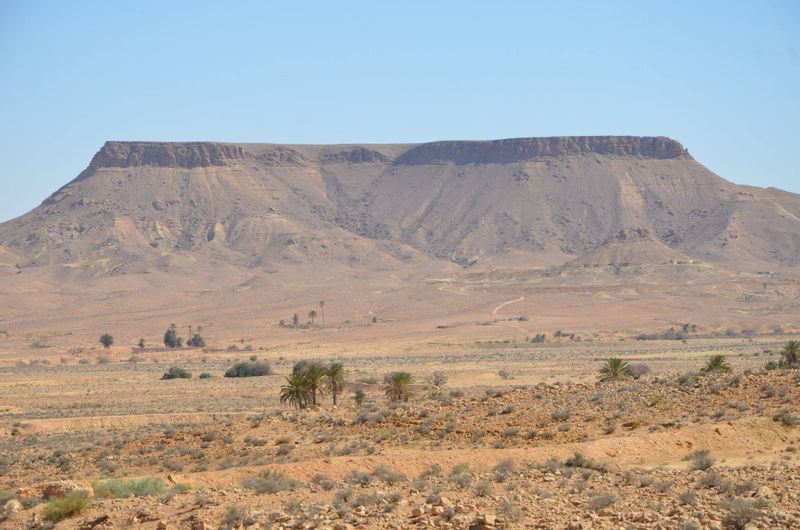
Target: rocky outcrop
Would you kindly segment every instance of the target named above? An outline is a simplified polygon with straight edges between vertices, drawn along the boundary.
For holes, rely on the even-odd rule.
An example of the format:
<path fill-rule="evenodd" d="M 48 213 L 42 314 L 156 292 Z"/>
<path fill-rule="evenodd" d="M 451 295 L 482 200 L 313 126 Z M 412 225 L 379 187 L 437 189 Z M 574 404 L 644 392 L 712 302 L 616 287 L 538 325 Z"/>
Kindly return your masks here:
<path fill-rule="evenodd" d="M 178 143 L 144 142 L 126 142 L 108 141 L 95 156 L 91 162 L 90 169 L 96 169 L 110 167 L 120 168 L 142 166 L 192 168 L 196 167 L 225 166 L 247 158 L 247 153 L 242 147 L 226 144 L 200 142 Z"/>
<path fill-rule="evenodd" d="M 414 165 L 438 163 L 473 164 L 497 164 L 510 163 L 540 157 L 554 157 L 593 154 L 611 156 L 625 156 L 645 158 L 664 159 L 683 157 L 689 157 L 688 152 L 679 142 L 665 137 L 603 136 L 577 136 L 570 137 L 530 138 L 508 139 L 492 141 L 447 141 L 422 144 L 407 151 L 394 162 L 399 165 Z"/>
<path fill-rule="evenodd" d="M 361 147 L 357 147 L 352 149 L 323 154 L 320 158 L 321 163 L 372 163 L 377 162 L 384 163 L 389 162 L 390 158 L 376 150 Z"/>

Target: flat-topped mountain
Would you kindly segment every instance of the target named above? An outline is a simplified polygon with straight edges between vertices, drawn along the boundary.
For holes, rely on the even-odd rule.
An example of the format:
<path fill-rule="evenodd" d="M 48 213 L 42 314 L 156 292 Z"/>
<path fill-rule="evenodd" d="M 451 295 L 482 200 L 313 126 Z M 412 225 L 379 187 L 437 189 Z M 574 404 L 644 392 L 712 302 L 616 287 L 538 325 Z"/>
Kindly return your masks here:
<path fill-rule="evenodd" d="M 350 266 L 384 266 L 432 258 L 466 265 L 524 252 L 533 266 L 571 261 L 602 246 L 622 230 L 645 230 L 664 250 L 744 270 L 797 266 L 800 260 L 800 197 L 789 193 L 738 186 L 721 179 L 693 159 L 679 142 L 663 137 L 606 137 L 511 138 L 494 141 L 450 141 L 411 145 L 335 145 L 327 146 L 209 143 L 107 142 L 82 174 L 29 213 L 0 226 L 0 245 L 6 269 L 56 265 L 98 274 L 144 272 L 151 268 L 168 268 L 171 257 L 181 253 L 248 267 L 271 266 L 285 262 L 319 263 L 332 260 Z"/>
<path fill-rule="evenodd" d="M 530 316 L 531 337 L 547 326 L 640 326 L 666 330 L 676 322 L 708 320 L 710 326 L 772 327 L 778 315 L 795 318 L 800 287 L 794 280 L 800 273 L 800 196 L 786 192 L 735 185 L 717 176 L 694 159 L 681 144 L 668 138 L 607 136 L 437 142 L 393 145 L 294 145 L 217 143 L 107 142 L 82 173 L 27 214 L 0 225 L 0 327 L 18 335 L 25 330 L 96 334 L 96 326 L 129 330 L 136 341 L 143 326 L 158 334 L 165 321 L 192 322 L 239 337 L 255 328 L 280 334 L 289 331 L 265 327 L 328 300 L 328 322 L 370 326 L 381 317 L 393 322 L 394 333 L 442 333 L 441 329 L 466 329 L 477 339 L 487 334 L 522 333 L 520 325 L 505 333 L 485 326 L 455 328 L 466 322 L 486 322 L 499 306 Z"/>

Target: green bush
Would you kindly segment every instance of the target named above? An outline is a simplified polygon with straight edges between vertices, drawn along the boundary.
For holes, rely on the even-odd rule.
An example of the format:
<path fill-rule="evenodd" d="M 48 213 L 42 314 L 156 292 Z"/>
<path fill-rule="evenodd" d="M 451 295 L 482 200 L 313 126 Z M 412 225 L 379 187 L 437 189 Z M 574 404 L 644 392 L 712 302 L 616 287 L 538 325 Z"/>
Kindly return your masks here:
<path fill-rule="evenodd" d="M 152 477 L 146 477 L 138 479 L 110 479 L 93 483 L 93 488 L 96 496 L 102 498 L 113 498 L 144 497 L 164 493 L 167 489 L 163 480 Z"/>
<path fill-rule="evenodd" d="M 212 374 L 205 372 L 204 372 L 199 375 L 199 379 L 209 379 L 213 378 Z"/>
<path fill-rule="evenodd" d="M 192 377 L 192 373 L 184 369 L 177 367 L 171 367 L 168 371 L 164 373 L 161 379 L 163 380 L 176 379 L 189 379 Z"/>
<path fill-rule="evenodd" d="M 92 501 L 83 493 L 70 495 L 64 498 L 52 500 L 45 505 L 42 514 L 44 520 L 51 523 L 57 523 L 65 519 L 79 515 L 89 507 Z"/>
<path fill-rule="evenodd" d="M 254 490 L 258 493 L 276 493 L 281 491 L 298 489 L 303 483 L 290 478 L 280 472 L 271 470 L 267 470 L 256 477 L 243 481 L 243 486 L 248 489 Z"/>
<path fill-rule="evenodd" d="M 270 365 L 265 362 L 257 362 L 250 361 L 246 362 L 241 362 L 236 364 L 225 372 L 224 377 L 246 377 L 265 376 L 272 375 L 272 370 Z"/>

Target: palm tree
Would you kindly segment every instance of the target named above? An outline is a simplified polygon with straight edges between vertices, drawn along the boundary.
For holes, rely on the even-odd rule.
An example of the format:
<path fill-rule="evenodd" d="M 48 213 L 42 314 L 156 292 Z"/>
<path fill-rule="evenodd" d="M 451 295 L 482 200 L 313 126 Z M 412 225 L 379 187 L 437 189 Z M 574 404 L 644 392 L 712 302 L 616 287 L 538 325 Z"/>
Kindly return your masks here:
<path fill-rule="evenodd" d="M 307 380 L 302 373 L 294 373 L 286 377 L 286 384 L 281 387 L 280 394 L 280 403 L 288 403 L 300 409 L 306 408 L 310 391 Z"/>
<path fill-rule="evenodd" d="M 325 369 L 325 375 L 327 383 L 331 391 L 334 406 L 337 406 L 337 396 L 343 389 L 345 382 L 346 372 L 343 367 L 342 363 L 335 362 L 328 365 Z"/>
<path fill-rule="evenodd" d="M 323 327 L 325 327 L 325 318 L 324 309 L 325 303 L 324 301 L 320 301 L 319 304 L 322 319 L 323 323 Z"/>
<path fill-rule="evenodd" d="M 385 391 L 385 395 L 390 401 L 395 402 L 400 401 L 407 402 L 411 395 L 410 385 L 414 382 L 411 374 L 406 372 L 393 372 L 389 377 Z"/>
<path fill-rule="evenodd" d="M 619 358 L 609 358 L 600 370 L 600 382 L 620 381 L 629 379 L 633 376 L 628 362 Z"/>
<path fill-rule="evenodd" d="M 784 357 L 785 364 L 791 367 L 798 365 L 800 358 L 800 341 L 792 340 L 786 343 L 782 351 L 783 358 Z"/>
<path fill-rule="evenodd" d="M 314 323 L 314 321 L 317 315 L 317 312 L 313 309 L 309 311 L 308 315 L 311 320 L 312 326 Z"/>
<path fill-rule="evenodd" d="M 325 379 L 325 370 L 321 364 L 315 362 L 307 365 L 300 373 L 304 378 L 308 386 L 310 392 L 312 405 L 315 407 L 317 406 L 317 396 L 323 394 L 323 386 Z"/>
<path fill-rule="evenodd" d="M 730 366 L 723 355 L 712 355 L 708 360 L 705 366 L 702 371 L 706 373 L 728 373 L 732 371 Z"/>

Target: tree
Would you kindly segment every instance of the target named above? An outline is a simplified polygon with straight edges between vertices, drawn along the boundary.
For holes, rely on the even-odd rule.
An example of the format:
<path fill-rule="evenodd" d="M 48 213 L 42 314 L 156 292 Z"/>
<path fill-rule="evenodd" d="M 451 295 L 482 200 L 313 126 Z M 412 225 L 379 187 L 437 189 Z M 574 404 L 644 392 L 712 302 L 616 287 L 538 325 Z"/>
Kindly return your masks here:
<path fill-rule="evenodd" d="M 320 301 L 319 304 L 322 319 L 323 323 L 323 327 L 325 327 L 325 318 L 324 309 L 325 303 L 324 301 Z"/>
<path fill-rule="evenodd" d="M 144 338 L 141 338 L 138 343 L 138 347 L 141 349 L 145 348 L 145 342 Z"/>
<path fill-rule="evenodd" d="M 346 373 L 342 363 L 335 362 L 328 365 L 325 369 L 325 376 L 327 384 L 331 391 L 334 406 L 337 406 L 337 396 L 343 389 L 345 383 Z"/>
<path fill-rule="evenodd" d="M 628 362 L 618 358 L 609 358 L 600 370 L 601 375 L 600 380 L 602 382 L 619 381 L 626 380 L 632 377 L 631 369 Z"/>
<path fill-rule="evenodd" d="M 311 402 L 313 407 L 317 407 L 317 396 L 323 394 L 323 387 L 325 380 L 325 370 L 321 364 L 317 363 L 309 363 L 301 373 L 301 374 L 306 380 L 311 397 Z"/>
<path fill-rule="evenodd" d="M 109 348 L 112 344 L 113 346 L 114 341 L 113 337 L 110 334 L 106 333 L 101 336 L 99 340 L 102 345 L 105 348 Z"/>
<path fill-rule="evenodd" d="M 359 406 L 363 404 L 366 398 L 366 394 L 363 390 L 359 388 L 354 393 L 353 399 L 355 400 L 357 406 L 358 405 Z"/>
<path fill-rule="evenodd" d="M 708 360 L 705 366 L 702 371 L 705 373 L 728 373 L 732 371 L 730 366 L 723 355 L 712 355 Z"/>
<path fill-rule="evenodd" d="M 178 335 L 175 324 L 173 322 L 167 330 L 164 335 L 164 339 L 163 339 L 165 346 L 171 348 L 175 348 L 182 347 L 183 341 Z"/>
<path fill-rule="evenodd" d="M 317 312 L 313 309 L 309 311 L 308 316 L 310 319 L 313 326 L 314 322 L 314 321 L 317 316 Z"/>
<path fill-rule="evenodd" d="M 295 313 L 292 318 L 292 326 L 296 328 L 297 327 L 299 327 L 299 315 L 296 313 Z"/>
<path fill-rule="evenodd" d="M 288 403 L 297 408 L 302 409 L 306 407 L 310 395 L 310 391 L 307 380 L 303 373 L 293 373 L 286 377 L 286 384 L 281 387 L 280 394 L 280 403 Z"/>
<path fill-rule="evenodd" d="M 385 389 L 385 394 L 388 399 L 393 402 L 404 401 L 402 402 L 407 402 L 411 396 L 411 392 L 410 385 L 414 382 L 411 374 L 407 372 L 393 372 L 389 376 L 387 385 Z"/>
<path fill-rule="evenodd" d="M 195 348 L 200 348 L 205 347 L 206 344 L 204 339 L 199 332 L 195 332 L 191 338 L 187 340 L 187 346 Z"/>
<path fill-rule="evenodd" d="M 785 364 L 789 367 L 797 367 L 800 361 L 800 341 L 792 340 L 786 343 L 783 348 L 782 353 L 784 360 Z"/>

